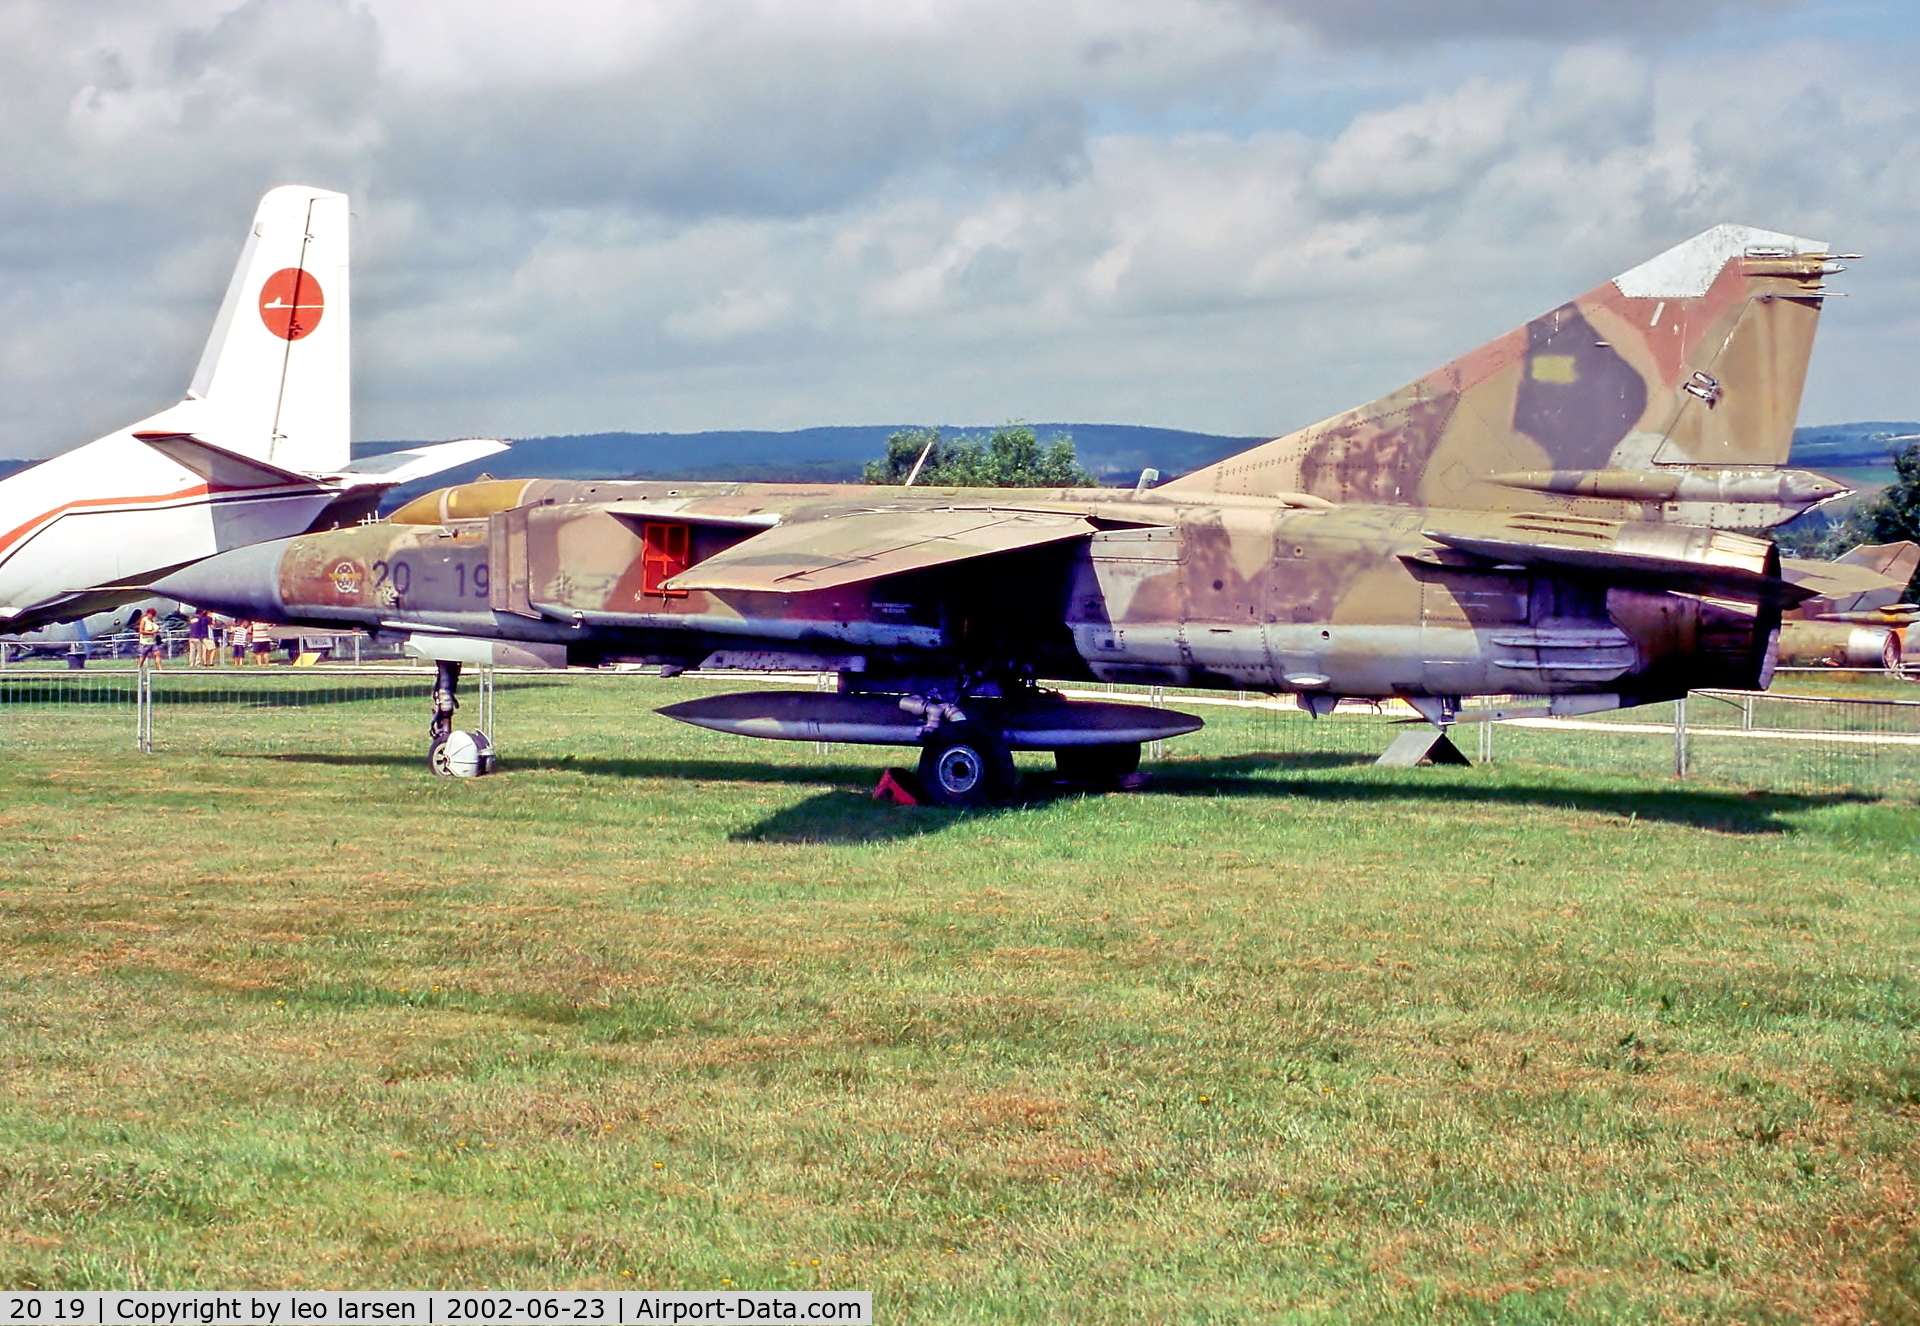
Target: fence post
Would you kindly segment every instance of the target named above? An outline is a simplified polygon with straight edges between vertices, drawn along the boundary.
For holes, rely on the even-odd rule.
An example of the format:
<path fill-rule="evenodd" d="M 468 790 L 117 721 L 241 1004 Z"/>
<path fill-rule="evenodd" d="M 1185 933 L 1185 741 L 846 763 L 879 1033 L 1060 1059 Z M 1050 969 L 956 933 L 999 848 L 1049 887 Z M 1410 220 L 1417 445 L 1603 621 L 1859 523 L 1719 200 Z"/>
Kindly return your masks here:
<path fill-rule="evenodd" d="M 1146 743 L 1144 750 L 1145 759 L 1149 762 L 1157 762 L 1164 759 L 1165 744 L 1163 740 L 1156 740 Z M 1149 688 L 1149 704 L 1151 708 L 1160 709 L 1165 707 L 1164 686 L 1154 685 Z"/>
<path fill-rule="evenodd" d="M 1489 719 L 1478 724 L 1478 761 L 1483 764 L 1493 762 L 1493 721 Z"/>
<path fill-rule="evenodd" d="M 479 732 L 486 738 L 489 745 L 494 744 L 494 699 L 495 695 L 494 672 L 493 667 L 483 667 L 480 671 L 479 698 Z"/>
<path fill-rule="evenodd" d="M 136 746 L 142 754 L 151 754 L 153 746 L 153 670 L 143 666 L 137 670 L 136 702 Z"/>
<path fill-rule="evenodd" d="M 1674 778 L 1685 779 L 1688 775 L 1688 759 L 1686 713 L 1687 696 L 1683 695 L 1674 701 Z"/>

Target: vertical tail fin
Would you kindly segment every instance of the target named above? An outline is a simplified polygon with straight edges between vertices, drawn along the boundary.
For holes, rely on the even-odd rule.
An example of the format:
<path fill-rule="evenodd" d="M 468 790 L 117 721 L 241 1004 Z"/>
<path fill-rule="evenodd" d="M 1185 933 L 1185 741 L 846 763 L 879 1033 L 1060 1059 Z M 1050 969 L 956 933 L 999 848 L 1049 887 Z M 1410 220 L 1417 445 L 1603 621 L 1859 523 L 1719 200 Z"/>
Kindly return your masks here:
<path fill-rule="evenodd" d="M 1787 458 L 1824 291 L 1820 280 L 1837 268 L 1823 242 L 1739 225 L 1721 224 L 1389 395 L 1166 484 L 1171 492 L 1255 494 L 1305 493 L 1331 500 L 1480 509 L 1567 509 L 1605 516 L 1755 527 L 1773 524 L 1846 490 L 1831 479 L 1778 470 Z"/>
<path fill-rule="evenodd" d="M 282 186 L 269 191 L 262 199 L 192 383 L 186 405 L 172 419 L 214 445 L 291 470 L 320 473 L 344 470 L 350 461 L 350 332 L 348 200 L 344 194 L 308 186 Z"/>

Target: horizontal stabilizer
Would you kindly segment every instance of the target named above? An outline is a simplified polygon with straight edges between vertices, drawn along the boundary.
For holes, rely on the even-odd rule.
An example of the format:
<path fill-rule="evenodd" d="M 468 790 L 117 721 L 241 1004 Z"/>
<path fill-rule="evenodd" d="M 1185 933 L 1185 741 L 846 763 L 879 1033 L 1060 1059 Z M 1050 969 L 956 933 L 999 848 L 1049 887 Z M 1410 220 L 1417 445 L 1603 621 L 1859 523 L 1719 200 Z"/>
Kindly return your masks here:
<path fill-rule="evenodd" d="M 1089 535 L 1096 526 L 1084 515 L 987 509 L 930 509 L 909 507 L 866 511 L 782 525 L 752 537 L 696 565 L 666 583 L 673 590 L 795 592 L 819 590 Z"/>
<path fill-rule="evenodd" d="M 1833 600 L 1850 600 L 1861 595 L 1883 590 L 1887 604 L 1896 601 L 1908 582 L 1906 578 L 1894 579 L 1871 567 L 1845 561 L 1828 561 L 1813 559 L 1783 559 L 1783 575 L 1795 584 L 1805 587 L 1810 594 Z"/>
<path fill-rule="evenodd" d="M 221 489 L 238 489 L 279 487 L 291 485 L 318 486 L 312 477 L 228 450 L 187 433 L 135 432 L 134 437 Z"/>
<path fill-rule="evenodd" d="M 336 481 L 355 488 L 374 486 L 392 487 L 508 450 L 508 442 L 490 439 L 464 439 L 361 458 L 351 469 L 328 476 Z"/>
<path fill-rule="evenodd" d="M 1853 614 L 1870 614 L 1869 619 L 1879 623 L 1882 619 L 1871 614 L 1885 613 L 1901 601 L 1920 556 L 1920 545 L 1903 541 L 1885 545 L 1861 545 L 1834 561 L 1806 559 L 1783 559 L 1783 576 L 1806 591 L 1809 599 L 1801 614 L 1825 620 L 1846 620 Z"/>

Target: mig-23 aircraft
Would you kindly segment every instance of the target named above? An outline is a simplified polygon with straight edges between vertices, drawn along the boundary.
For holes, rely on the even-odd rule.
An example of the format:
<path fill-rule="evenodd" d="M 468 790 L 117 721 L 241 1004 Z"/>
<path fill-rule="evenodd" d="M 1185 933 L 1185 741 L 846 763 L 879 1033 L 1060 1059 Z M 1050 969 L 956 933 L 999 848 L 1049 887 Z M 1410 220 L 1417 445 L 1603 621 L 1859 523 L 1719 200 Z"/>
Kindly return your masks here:
<path fill-rule="evenodd" d="M 141 584 L 171 569 L 236 546 L 356 521 L 374 511 L 381 495 L 392 486 L 506 449 L 500 441 L 470 439 L 350 461 L 348 199 L 341 193 L 304 186 L 281 186 L 263 196 L 186 398 L 159 413 L 0 480 L 0 631 L 11 635 L 81 618 L 148 596 Z"/>
<path fill-rule="evenodd" d="M 251 618 L 409 633 L 412 652 L 438 661 L 430 760 L 443 773 L 460 665 L 653 663 L 669 674 L 704 668 L 835 671 L 839 693 L 744 693 L 671 704 L 662 714 L 724 732 L 784 739 L 919 745 L 924 792 L 936 803 L 967 804 L 1002 795 L 1012 776 L 1011 750 L 1052 750 L 1070 780 L 1110 781 L 1136 767 L 1142 742 L 1197 729 L 1201 720 L 1163 709 L 1061 700 L 1041 678 L 1294 693 L 1316 715 L 1347 697 L 1402 697 L 1444 733 L 1467 696 L 1540 696 L 1531 713 L 1577 714 L 1667 699 L 1697 687 L 1765 688 L 1784 608 L 1809 594 L 1784 579 L 1774 543 L 1732 530 L 1768 528 L 1847 490 L 1831 478 L 1784 468 L 1823 295 L 1823 278 L 1840 268 L 1824 242 L 1726 224 L 1699 235 L 1383 398 L 1153 488 L 1036 490 L 536 479 L 471 483 L 424 496 L 378 523 L 226 552 L 157 582 L 156 591 Z"/>

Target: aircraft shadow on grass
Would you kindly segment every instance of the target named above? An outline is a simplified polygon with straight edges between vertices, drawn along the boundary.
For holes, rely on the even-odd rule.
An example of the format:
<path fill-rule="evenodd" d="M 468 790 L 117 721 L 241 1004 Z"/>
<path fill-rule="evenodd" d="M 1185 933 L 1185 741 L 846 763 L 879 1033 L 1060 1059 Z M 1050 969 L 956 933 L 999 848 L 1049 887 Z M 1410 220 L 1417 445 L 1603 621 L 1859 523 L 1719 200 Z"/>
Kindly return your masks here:
<path fill-rule="evenodd" d="M 958 812 L 926 808 L 904 809 L 878 804 L 861 792 L 828 791 L 783 809 L 731 836 L 738 841 L 785 842 L 868 842 L 936 834 L 965 820 L 1003 816 L 1067 797 L 1136 795 L 1187 798 L 1240 797 L 1359 806 L 1400 802 L 1453 803 L 1461 806 L 1500 805 L 1576 811 L 1744 835 L 1786 833 L 1794 827 L 1785 816 L 1818 806 L 1878 799 L 1856 793 L 1804 794 L 1679 789 L 1611 790 L 1530 785 L 1524 782 L 1468 783 L 1450 771 L 1421 771 L 1435 777 L 1322 778 L 1316 773 L 1372 765 L 1371 756 L 1322 754 L 1242 756 L 1184 762 L 1154 770 L 1154 783 L 1143 793 L 1101 793 L 1028 779 L 1020 803 L 990 809 Z"/>
<path fill-rule="evenodd" d="M 626 758 L 503 759 L 502 772 L 530 774 L 569 771 L 589 777 L 687 780 L 803 786 L 837 785 L 781 809 L 729 836 L 735 841 L 781 843 L 867 843 L 935 835 L 965 822 L 1020 814 L 1032 807 L 1080 796 L 1204 798 L 1228 797 L 1362 806 L 1400 802 L 1452 803 L 1463 807 L 1501 805 L 1575 811 L 1744 835 L 1786 833 L 1793 827 L 1787 816 L 1816 807 L 1879 799 L 1855 792 L 1813 793 L 1750 792 L 1658 786 L 1639 790 L 1539 785 L 1518 772 L 1509 780 L 1472 771 L 1434 770 L 1366 776 L 1342 772 L 1373 764 L 1369 754 L 1313 753 L 1243 755 L 1182 761 L 1154 769 L 1152 785 L 1142 793 L 1094 793 L 1029 775 L 1017 803 L 970 811 L 900 807 L 873 800 L 866 791 L 877 775 L 872 766 L 840 764 L 774 765 L 742 760 Z M 262 757 L 286 762 L 368 767 L 418 767 L 418 757 L 380 754 L 283 753 Z"/>
<path fill-rule="evenodd" d="M 1529 773 L 1513 770 L 1513 781 L 1489 780 L 1485 771 L 1426 769 L 1390 772 L 1382 776 L 1325 780 L 1286 775 L 1310 767 L 1298 756 L 1236 756 L 1180 763 L 1157 770 L 1154 791 L 1160 795 L 1213 797 L 1227 795 L 1352 804 L 1422 801 L 1474 805 L 1507 805 L 1588 812 L 1737 834 L 1781 834 L 1794 828 L 1785 815 L 1831 804 L 1879 801 L 1879 797 L 1850 791 L 1807 793 L 1723 790 L 1672 786 L 1618 789 L 1541 785 L 1528 781 Z M 1372 766 L 1372 756 L 1335 757 L 1342 766 Z"/>
<path fill-rule="evenodd" d="M 872 767 L 837 764 L 775 765 L 755 762 L 705 759 L 565 757 L 528 757 L 509 754 L 501 757 L 500 774 L 534 775 L 569 771 L 586 777 L 816 786 L 827 783 L 867 787 L 878 775 Z M 424 769 L 424 756 L 380 753 L 347 754 L 319 752 L 281 752 L 255 757 L 283 762 L 369 768 Z"/>

